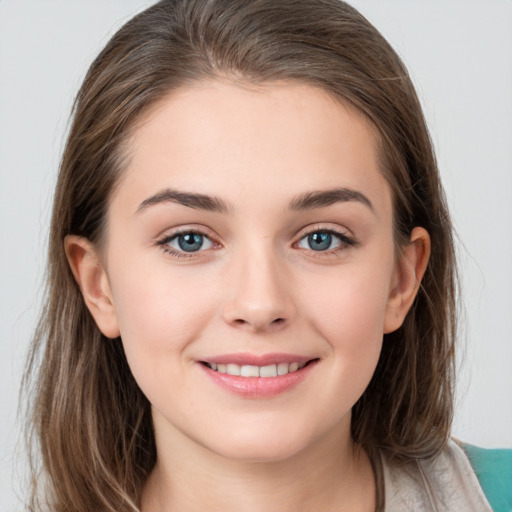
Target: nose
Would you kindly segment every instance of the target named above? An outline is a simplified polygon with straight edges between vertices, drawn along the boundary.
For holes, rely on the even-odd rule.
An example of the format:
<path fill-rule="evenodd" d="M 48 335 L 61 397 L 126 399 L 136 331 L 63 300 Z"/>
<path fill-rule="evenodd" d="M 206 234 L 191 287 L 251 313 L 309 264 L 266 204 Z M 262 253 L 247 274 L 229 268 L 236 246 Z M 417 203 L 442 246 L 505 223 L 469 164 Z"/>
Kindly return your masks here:
<path fill-rule="evenodd" d="M 266 253 L 259 251 L 241 258 L 239 262 L 233 265 L 230 275 L 230 282 L 226 289 L 228 295 L 223 310 L 223 318 L 229 325 L 256 333 L 270 332 L 281 329 L 291 322 L 296 310 L 292 298 L 291 280 L 275 255 L 270 251 Z"/>

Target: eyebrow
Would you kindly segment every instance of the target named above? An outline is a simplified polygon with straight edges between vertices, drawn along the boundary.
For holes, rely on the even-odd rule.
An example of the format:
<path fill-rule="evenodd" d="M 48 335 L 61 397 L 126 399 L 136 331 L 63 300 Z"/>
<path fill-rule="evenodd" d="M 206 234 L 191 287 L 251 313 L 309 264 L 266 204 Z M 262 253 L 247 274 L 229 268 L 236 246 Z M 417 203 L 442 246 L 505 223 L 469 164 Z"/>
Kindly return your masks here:
<path fill-rule="evenodd" d="M 171 189 L 166 189 L 146 199 L 140 204 L 136 213 L 140 213 L 149 207 L 154 205 L 171 202 L 195 209 L 221 213 L 229 213 L 231 209 L 228 206 L 224 201 L 218 198 L 203 194 L 198 193 L 182 192 Z"/>
<path fill-rule="evenodd" d="M 347 188 L 337 188 L 333 189 L 308 192 L 300 195 L 293 200 L 290 205 L 290 209 L 295 210 L 306 210 L 327 207 L 340 202 L 351 202 L 353 201 L 361 203 L 367 207 L 373 212 L 375 212 L 372 204 L 366 195 L 358 191 Z"/>
<path fill-rule="evenodd" d="M 143 201 L 139 206 L 136 213 L 139 214 L 151 206 L 171 202 L 195 209 L 226 214 L 232 212 L 234 208 L 218 197 L 197 193 L 187 192 L 183 192 L 168 188 L 159 192 Z M 327 207 L 337 203 L 349 202 L 356 201 L 366 206 L 374 213 L 373 205 L 366 195 L 358 191 L 347 188 L 336 188 L 334 189 L 306 192 L 294 198 L 289 205 L 289 209 L 294 210 L 309 210 Z"/>

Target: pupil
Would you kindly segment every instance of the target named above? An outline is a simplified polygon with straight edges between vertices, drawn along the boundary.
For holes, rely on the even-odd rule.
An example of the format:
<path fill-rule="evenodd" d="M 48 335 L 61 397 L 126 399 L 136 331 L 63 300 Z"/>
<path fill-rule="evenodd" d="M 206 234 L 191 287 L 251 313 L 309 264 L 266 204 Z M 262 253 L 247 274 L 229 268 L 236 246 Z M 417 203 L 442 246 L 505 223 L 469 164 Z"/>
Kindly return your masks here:
<path fill-rule="evenodd" d="M 196 251 L 200 249 L 203 243 L 203 236 L 196 233 L 189 233 L 187 234 L 183 234 L 178 237 L 178 244 L 182 250 L 188 252 L 192 252 Z"/>
<path fill-rule="evenodd" d="M 326 250 L 330 247 L 332 240 L 332 236 L 328 233 L 314 233 L 309 235 L 308 239 L 310 247 L 314 250 L 322 251 Z"/>

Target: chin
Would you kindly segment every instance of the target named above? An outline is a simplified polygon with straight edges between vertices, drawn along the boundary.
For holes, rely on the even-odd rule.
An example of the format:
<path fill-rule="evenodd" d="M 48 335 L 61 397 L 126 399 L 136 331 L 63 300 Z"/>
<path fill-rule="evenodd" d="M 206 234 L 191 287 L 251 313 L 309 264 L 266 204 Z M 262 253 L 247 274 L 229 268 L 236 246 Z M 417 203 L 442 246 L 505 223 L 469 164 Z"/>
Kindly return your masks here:
<path fill-rule="evenodd" d="M 240 462 L 248 462 L 273 463 L 287 460 L 302 452 L 306 451 L 315 442 L 315 438 L 305 428 L 303 424 L 300 429 L 287 428 L 283 425 L 274 427 L 269 424 L 260 429 L 248 428 L 241 428 L 230 430 L 228 436 L 214 441 L 211 437 L 208 448 L 223 457 Z"/>
<path fill-rule="evenodd" d="M 287 443 L 284 447 L 282 443 L 276 442 L 269 443 L 258 440 L 257 442 L 238 444 L 232 444 L 224 449 L 220 448 L 217 452 L 217 454 L 231 460 L 239 462 L 272 463 L 281 462 L 291 458 L 302 451 L 303 447 L 300 443 Z"/>

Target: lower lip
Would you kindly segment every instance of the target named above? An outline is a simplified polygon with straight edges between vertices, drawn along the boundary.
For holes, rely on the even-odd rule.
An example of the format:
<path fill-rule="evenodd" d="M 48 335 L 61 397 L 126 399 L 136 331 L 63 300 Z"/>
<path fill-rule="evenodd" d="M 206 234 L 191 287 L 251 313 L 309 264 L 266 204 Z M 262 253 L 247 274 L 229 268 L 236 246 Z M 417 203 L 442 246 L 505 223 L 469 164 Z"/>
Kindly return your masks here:
<path fill-rule="evenodd" d="M 199 365 L 204 372 L 214 383 L 231 392 L 246 398 L 260 399 L 267 398 L 273 398 L 290 390 L 306 379 L 318 362 L 319 361 L 312 361 L 301 369 L 287 374 L 274 377 L 245 377 L 230 375 L 213 370 L 203 364 L 199 363 Z"/>

